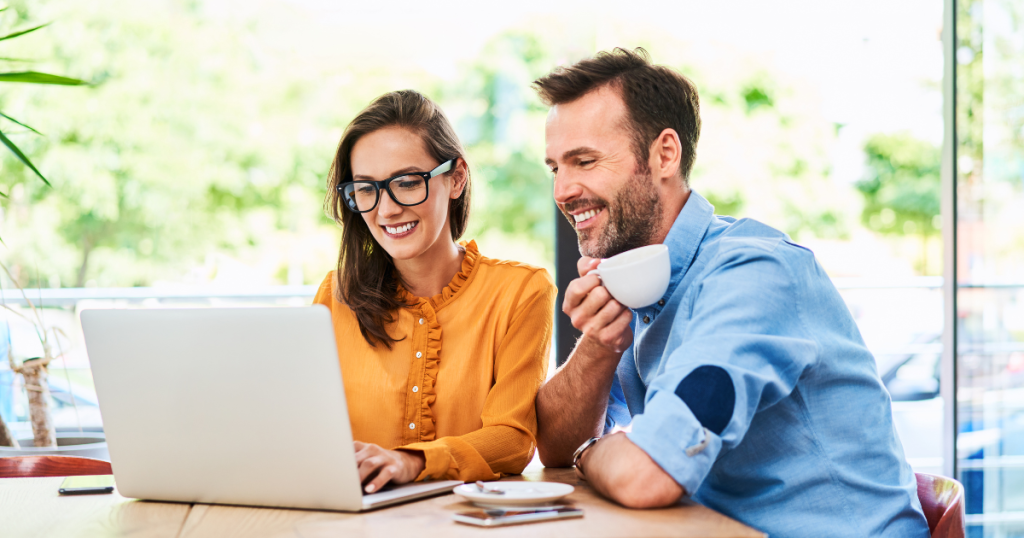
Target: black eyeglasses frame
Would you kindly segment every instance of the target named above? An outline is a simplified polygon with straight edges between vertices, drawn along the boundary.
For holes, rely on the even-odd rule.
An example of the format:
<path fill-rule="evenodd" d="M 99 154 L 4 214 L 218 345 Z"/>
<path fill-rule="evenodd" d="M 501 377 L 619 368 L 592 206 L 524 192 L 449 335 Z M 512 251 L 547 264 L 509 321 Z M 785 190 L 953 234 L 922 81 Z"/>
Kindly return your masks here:
<path fill-rule="evenodd" d="M 347 209 L 356 213 L 365 213 L 374 210 L 379 204 L 381 191 L 385 190 L 390 198 L 397 204 L 406 207 L 410 207 L 422 204 L 429 198 L 429 180 L 435 177 L 449 172 L 455 168 L 455 164 L 458 158 L 454 158 L 444 162 L 429 172 L 407 172 L 380 181 L 352 180 L 341 183 L 337 186 L 337 190 L 341 196 Z M 423 201 L 411 204 L 407 204 L 400 202 L 390 188 L 390 182 L 408 176 L 419 176 L 424 178 L 426 191 Z M 348 185 L 357 183 L 373 185 L 376 193 L 376 198 L 374 203 L 369 209 L 359 210 L 351 205 L 345 196 L 344 189 Z"/>

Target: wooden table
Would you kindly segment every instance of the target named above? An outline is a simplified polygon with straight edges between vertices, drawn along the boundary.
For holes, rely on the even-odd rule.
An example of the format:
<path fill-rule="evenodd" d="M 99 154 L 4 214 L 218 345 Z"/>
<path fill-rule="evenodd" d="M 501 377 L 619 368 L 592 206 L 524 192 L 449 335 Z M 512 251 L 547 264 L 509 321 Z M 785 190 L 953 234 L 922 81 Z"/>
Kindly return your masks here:
<path fill-rule="evenodd" d="M 672 508 L 653 510 L 629 510 L 600 498 L 584 481 L 578 481 L 571 469 L 548 469 L 531 465 L 525 473 L 505 480 L 555 481 L 573 485 L 576 489 L 567 502 L 584 509 L 584 518 L 493 528 L 480 528 L 453 523 L 453 512 L 475 509 L 472 505 L 451 494 L 360 514 L 332 512 L 141 501 L 124 498 L 117 494 L 77 496 L 59 496 L 56 491 L 63 478 L 0 478 L 0 536 L 7 538 L 81 537 L 98 538 L 121 536 L 153 538 L 194 538 L 269 537 L 307 538 L 389 536 L 422 538 L 503 537 L 528 535 L 532 538 L 613 537 L 695 537 L 764 538 L 763 534 L 707 508 L 693 503 L 683 503 Z"/>

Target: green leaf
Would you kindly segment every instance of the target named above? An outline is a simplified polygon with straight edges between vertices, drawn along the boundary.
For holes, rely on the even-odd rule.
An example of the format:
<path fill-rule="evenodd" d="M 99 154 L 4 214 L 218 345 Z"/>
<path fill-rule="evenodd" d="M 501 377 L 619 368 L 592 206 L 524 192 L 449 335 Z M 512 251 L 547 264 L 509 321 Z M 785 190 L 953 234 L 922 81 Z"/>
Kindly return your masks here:
<path fill-rule="evenodd" d="M 31 162 L 15 144 L 0 130 L 0 141 L 17 157 L 27 166 L 48 186 L 53 187 L 48 181 L 36 168 Z"/>
<path fill-rule="evenodd" d="M 15 123 L 32 131 L 33 132 L 42 136 L 42 133 L 27 125 L 1 112 L 0 111 L 0 116 L 9 120 Z"/>
<path fill-rule="evenodd" d="M 19 36 L 27 34 L 40 29 L 50 24 L 51 23 L 45 23 L 47 24 L 40 25 L 36 27 L 25 30 L 12 33 L 5 36 L 0 37 L 0 41 L 15 38 Z"/>
<path fill-rule="evenodd" d="M 77 79 L 37 72 L 31 71 L 23 72 L 10 72 L 0 73 L 0 82 L 17 82 L 39 84 L 72 85 L 87 85 L 87 82 Z"/>

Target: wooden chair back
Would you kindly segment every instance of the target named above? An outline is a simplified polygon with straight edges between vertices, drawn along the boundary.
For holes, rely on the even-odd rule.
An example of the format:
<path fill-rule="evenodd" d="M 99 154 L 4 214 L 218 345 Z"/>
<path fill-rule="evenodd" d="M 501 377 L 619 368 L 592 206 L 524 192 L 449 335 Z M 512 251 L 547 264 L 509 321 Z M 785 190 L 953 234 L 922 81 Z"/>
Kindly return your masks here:
<path fill-rule="evenodd" d="M 0 457 L 0 478 L 35 477 L 69 476 L 88 475 L 111 475 L 112 471 L 110 463 L 105 461 L 95 459 L 71 456 L 51 455 L 40 455 L 36 456 L 24 456 Z"/>
<path fill-rule="evenodd" d="M 964 538 L 965 534 L 964 498 L 964 490 L 962 484 L 951 478 L 921 473 L 916 473 L 918 496 L 928 523 L 932 538 Z"/>

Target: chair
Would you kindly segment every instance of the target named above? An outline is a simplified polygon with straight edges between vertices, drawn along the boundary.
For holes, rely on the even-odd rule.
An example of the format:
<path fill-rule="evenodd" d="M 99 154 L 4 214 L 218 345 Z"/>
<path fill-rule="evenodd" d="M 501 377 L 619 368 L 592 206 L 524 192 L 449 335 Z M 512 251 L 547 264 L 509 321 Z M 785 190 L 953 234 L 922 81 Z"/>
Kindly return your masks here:
<path fill-rule="evenodd" d="M 922 473 L 916 473 L 918 496 L 928 523 L 932 538 L 963 538 L 965 534 L 965 522 L 963 497 L 964 491 L 962 484 L 954 479 Z"/>
<path fill-rule="evenodd" d="M 17 456 L 0 458 L 0 478 L 35 477 L 72 476 L 85 475 L 111 475 L 112 471 L 110 463 L 105 461 L 81 457 L 54 455 L 39 455 L 37 456 Z"/>

